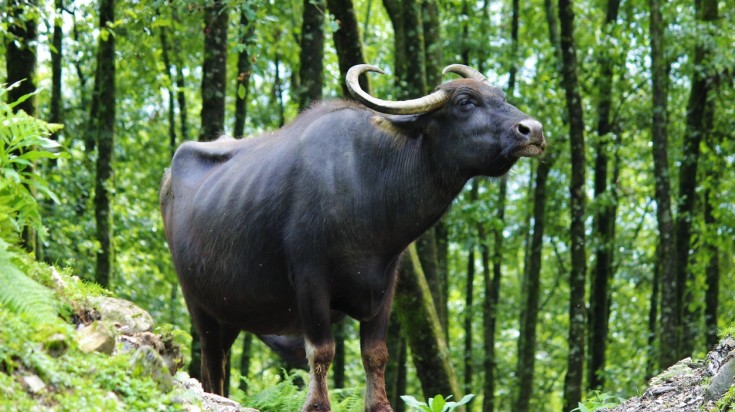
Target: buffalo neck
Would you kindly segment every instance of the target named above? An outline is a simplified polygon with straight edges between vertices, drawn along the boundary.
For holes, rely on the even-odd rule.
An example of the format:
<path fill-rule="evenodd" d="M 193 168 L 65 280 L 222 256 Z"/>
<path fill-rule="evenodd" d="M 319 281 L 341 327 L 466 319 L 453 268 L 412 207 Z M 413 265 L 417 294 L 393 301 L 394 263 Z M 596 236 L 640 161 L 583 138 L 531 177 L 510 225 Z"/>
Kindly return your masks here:
<path fill-rule="evenodd" d="M 396 242 L 396 247 L 403 248 L 432 226 L 443 214 L 468 180 L 457 169 L 439 156 L 433 155 L 429 137 L 421 135 L 411 137 L 378 133 L 378 136 L 372 136 L 374 144 L 369 156 L 363 156 L 364 170 L 377 170 L 375 186 L 377 204 L 373 205 L 383 217 L 387 237 Z"/>

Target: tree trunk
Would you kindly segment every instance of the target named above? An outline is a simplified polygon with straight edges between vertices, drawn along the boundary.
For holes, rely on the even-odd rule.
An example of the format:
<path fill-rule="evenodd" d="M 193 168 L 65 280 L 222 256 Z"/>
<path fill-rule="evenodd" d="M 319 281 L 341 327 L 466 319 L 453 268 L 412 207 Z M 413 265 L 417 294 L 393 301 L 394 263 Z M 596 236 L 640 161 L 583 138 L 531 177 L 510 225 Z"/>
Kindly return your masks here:
<path fill-rule="evenodd" d="M 452 394 L 455 398 L 459 396 L 460 390 L 457 378 L 451 365 L 449 352 L 428 285 L 421 264 L 416 248 L 413 243 L 408 249 L 405 263 L 401 272 L 395 302 L 396 311 L 402 330 L 407 338 L 423 393 L 425 397 L 433 396 L 437 394 Z"/>
<path fill-rule="evenodd" d="M 249 375 L 252 348 L 253 334 L 247 332 L 243 332 L 243 344 L 242 355 L 240 361 L 240 373 L 241 379 L 239 385 L 239 389 L 246 393 L 247 393 L 248 385 L 247 379 Z"/>
<path fill-rule="evenodd" d="M 176 67 L 176 80 L 177 100 L 179 112 L 180 134 L 180 138 L 183 142 L 189 139 L 188 126 L 188 117 L 185 93 L 185 84 L 183 72 L 183 65 L 180 58 L 179 51 L 181 48 L 179 38 L 172 32 L 172 39 L 173 46 L 172 50 L 173 60 Z M 179 19 L 176 7 L 171 7 L 172 19 L 174 23 L 174 31 L 179 23 Z"/>
<path fill-rule="evenodd" d="M 100 246 L 97 256 L 97 265 L 96 282 L 108 289 L 111 283 L 113 270 L 112 217 L 112 190 L 114 186 L 112 180 L 113 166 L 114 133 L 115 113 L 115 37 L 111 32 L 105 35 L 108 25 L 115 21 L 114 10 L 115 4 L 114 0 L 100 0 L 99 7 L 99 27 L 101 31 L 99 38 L 97 64 L 97 74 L 95 80 L 95 86 L 98 90 L 97 107 L 97 145 L 98 154 L 96 166 L 95 205 L 95 215 L 97 227 L 97 240 Z"/>
<path fill-rule="evenodd" d="M 598 213 L 594 216 L 593 235 L 596 241 L 595 262 L 592 274 L 589 321 L 589 343 L 590 353 L 588 367 L 587 388 L 593 390 L 602 390 L 604 383 L 603 373 L 605 366 L 605 358 L 608 332 L 609 284 L 613 277 L 614 231 L 615 220 L 613 198 L 614 185 L 609 182 L 608 174 L 610 135 L 611 131 L 610 114 L 613 86 L 613 64 L 610 52 L 613 47 L 612 34 L 618 14 L 620 0 L 608 0 L 605 21 L 603 26 L 604 42 L 599 58 L 600 74 L 597 78 L 597 83 L 599 99 L 597 107 L 597 135 L 594 180 L 594 194 L 598 207 Z"/>
<path fill-rule="evenodd" d="M 365 63 L 353 4 L 351 0 L 327 0 L 327 6 L 329 10 L 334 16 L 339 26 L 337 30 L 333 32 L 333 40 L 337 54 L 340 73 L 340 82 L 344 98 L 352 98 L 345 81 L 347 71 L 354 65 Z M 361 76 L 359 80 L 362 89 L 369 92 L 369 84 L 367 76 Z"/>
<path fill-rule="evenodd" d="M 177 143 L 176 134 L 175 97 L 174 86 L 174 78 L 172 74 L 172 67 L 169 55 L 169 45 L 167 29 L 165 26 L 161 26 L 159 35 L 161 43 L 161 51 L 166 75 L 168 79 L 168 83 L 166 87 L 168 102 L 168 120 L 169 126 L 168 130 L 169 138 L 169 145 L 171 156 L 172 158 L 176 148 Z M 156 15 L 160 17 L 160 9 L 156 9 Z"/>
<path fill-rule="evenodd" d="M 705 140 L 709 150 L 710 161 L 706 162 L 708 166 L 704 191 L 703 195 L 705 232 L 703 238 L 704 255 L 707 263 L 705 266 L 706 282 L 704 317 L 705 333 L 705 342 L 707 350 L 711 350 L 718 342 L 718 318 L 720 271 L 719 246 L 721 242 L 717 218 L 714 212 L 718 205 L 717 200 L 717 189 L 720 185 L 722 178 L 722 172 L 727 169 L 717 149 L 723 136 L 713 130 L 713 121 L 715 109 L 714 100 L 708 99 L 708 108 L 705 115 L 705 128 L 708 132 Z"/>
<path fill-rule="evenodd" d="M 62 85 L 62 67 L 63 45 L 63 11 L 64 7 L 63 0 L 55 0 L 54 5 L 55 9 L 54 24 L 51 55 L 52 65 L 52 85 L 51 94 L 49 123 L 63 124 L 62 112 L 63 104 L 61 91 Z M 51 138 L 58 141 L 58 132 L 54 132 Z M 56 161 L 52 160 L 54 166 Z"/>
<path fill-rule="evenodd" d="M 473 287 L 475 272 L 475 247 L 474 245 L 475 239 L 469 241 L 468 250 L 466 287 L 465 296 L 464 325 L 465 336 L 464 339 L 464 364 L 463 393 L 472 393 L 473 369 L 473 355 L 472 357 L 473 339 L 472 327 L 473 319 Z M 471 410 L 468 404 L 468 411 Z"/>
<path fill-rule="evenodd" d="M 677 204 L 676 233 L 677 301 L 681 319 L 682 333 L 679 358 L 691 355 L 699 332 L 699 323 L 697 317 L 700 310 L 691 308 L 698 305 L 694 304 L 693 292 L 687 287 L 688 283 L 694 284 L 694 274 L 689 267 L 692 231 L 692 223 L 694 218 L 700 145 L 705 135 L 710 132 L 705 125 L 706 112 L 711 106 L 712 93 L 716 79 L 710 74 L 711 58 L 713 45 L 709 41 L 699 40 L 695 46 L 693 57 L 693 69 L 690 94 L 687 108 L 686 123 L 679 176 L 679 196 Z M 697 20 L 704 23 L 713 23 L 718 17 L 718 0 L 713 0 L 694 0 Z"/>
<path fill-rule="evenodd" d="M 656 254 L 657 258 L 656 269 L 659 273 L 661 284 L 661 310 L 660 347 L 667 350 L 659 350 L 659 368 L 666 368 L 678 361 L 679 331 L 678 307 L 676 302 L 677 288 L 674 255 L 674 244 L 675 238 L 671 206 L 671 192 L 668 153 L 668 139 L 667 132 L 668 122 L 667 109 L 669 74 L 669 67 L 664 56 L 664 39 L 665 24 L 662 18 L 660 0 L 649 0 L 650 16 L 649 26 L 651 42 L 652 96 L 652 123 L 651 127 L 655 182 L 655 194 L 657 205 L 657 217 L 659 233 L 659 240 Z"/>
<path fill-rule="evenodd" d="M 564 410 L 570 410 L 576 407 L 581 399 L 585 352 L 585 280 L 586 276 L 585 219 L 585 151 L 583 109 L 578 86 L 576 54 L 574 38 L 574 16 L 572 0 L 559 0 L 559 16 L 561 31 L 560 41 L 562 53 L 562 81 L 565 92 L 569 123 L 571 158 L 570 205 L 571 215 L 570 233 L 571 247 L 570 246 L 572 264 L 569 283 L 570 287 L 569 316 L 569 335 L 568 339 L 569 349 L 564 391 Z"/>
<path fill-rule="evenodd" d="M 443 53 L 441 35 L 441 24 L 439 11 L 439 7 L 436 0 L 421 0 L 421 6 L 422 26 L 424 42 L 425 58 L 424 69 L 427 89 L 424 92 L 430 92 L 442 82 L 442 72 L 443 68 L 442 59 Z"/>
<path fill-rule="evenodd" d="M 35 79 L 36 59 L 36 51 L 35 44 L 37 37 L 37 23 L 34 17 L 30 17 L 33 13 L 25 14 L 27 8 L 37 8 L 36 1 L 29 1 L 8 0 L 7 9 L 8 16 L 12 18 L 13 24 L 9 25 L 5 47 L 6 51 L 6 62 L 7 84 L 11 85 L 17 82 L 23 81 L 16 87 L 7 91 L 8 102 L 15 102 L 21 97 L 36 91 Z M 32 117 L 36 115 L 36 101 L 34 95 L 16 106 L 12 109 L 16 113 L 22 110 Z"/>
<path fill-rule="evenodd" d="M 554 159 L 550 153 L 545 160 L 539 163 L 536 173 L 534 189 L 533 206 L 533 228 L 527 268 L 524 272 L 523 289 L 522 295 L 523 305 L 521 312 L 520 331 L 518 346 L 518 361 L 517 365 L 518 389 L 514 411 L 521 412 L 529 411 L 529 407 L 533 392 L 536 343 L 536 328 L 538 320 L 540 281 L 540 274 L 542 265 L 543 240 L 545 221 L 546 193 L 546 186 L 550 170 Z"/>
<path fill-rule="evenodd" d="M 299 110 L 304 110 L 314 101 L 320 100 L 322 95 L 323 75 L 324 31 L 324 20 L 325 6 L 323 0 L 304 0 L 303 7 L 303 19 L 302 23 L 299 80 L 301 89 L 298 96 Z"/>
<path fill-rule="evenodd" d="M 204 57 L 202 67 L 202 88 L 201 131 L 199 141 L 206 141 L 215 139 L 224 133 L 225 101 L 227 62 L 227 37 L 229 16 L 227 4 L 221 0 L 216 0 L 204 6 Z"/>
<path fill-rule="evenodd" d="M 253 41 L 255 22 L 252 18 L 255 14 L 254 6 L 250 2 L 246 2 L 240 6 L 240 23 L 239 30 L 240 34 L 239 43 L 240 48 L 238 55 L 236 84 L 235 109 L 235 120 L 233 134 L 236 137 L 243 137 L 247 116 L 247 103 L 249 99 L 249 88 L 250 78 L 252 74 L 252 67 L 250 49 L 253 45 Z"/>

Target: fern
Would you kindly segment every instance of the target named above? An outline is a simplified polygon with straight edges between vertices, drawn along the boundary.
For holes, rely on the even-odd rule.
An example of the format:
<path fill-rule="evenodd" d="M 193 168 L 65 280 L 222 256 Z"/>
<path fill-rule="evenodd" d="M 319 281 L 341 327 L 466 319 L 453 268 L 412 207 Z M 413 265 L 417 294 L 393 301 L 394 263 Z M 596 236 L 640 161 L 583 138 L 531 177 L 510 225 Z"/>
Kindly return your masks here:
<path fill-rule="evenodd" d="M 13 261 L 18 258 L 18 254 L 10 249 L 8 243 L 0 238 L 0 286 L 0 306 L 18 314 L 23 314 L 41 322 L 53 322 L 57 316 L 57 303 L 51 290 L 25 275 Z"/>

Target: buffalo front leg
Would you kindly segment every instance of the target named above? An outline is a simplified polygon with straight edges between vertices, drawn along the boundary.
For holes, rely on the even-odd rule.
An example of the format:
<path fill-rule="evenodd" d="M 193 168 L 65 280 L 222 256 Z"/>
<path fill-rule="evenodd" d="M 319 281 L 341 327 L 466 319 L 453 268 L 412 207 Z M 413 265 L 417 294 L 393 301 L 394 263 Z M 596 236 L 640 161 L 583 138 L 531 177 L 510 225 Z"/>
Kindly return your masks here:
<path fill-rule="evenodd" d="M 385 370 L 388 359 L 388 352 L 386 342 L 387 329 L 390 312 L 390 304 L 386 304 L 379 315 L 369 321 L 364 321 L 360 323 L 361 355 L 366 375 L 366 387 L 365 412 L 393 412 L 387 397 L 385 386 Z"/>
<path fill-rule="evenodd" d="M 330 309 L 329 304 L 328 287 L 320 282 L 320 272 L 311 272 L 300 278 L 296 287 L 298 305 L 304 332 L 305 348 L 310 371 L 310 378 L 307 398 L 302 410 L 304 412 L 327 411 L 331 410 L 328 394 L 327 375 L 335 353 L 335 345 L 331 329 Z"/>

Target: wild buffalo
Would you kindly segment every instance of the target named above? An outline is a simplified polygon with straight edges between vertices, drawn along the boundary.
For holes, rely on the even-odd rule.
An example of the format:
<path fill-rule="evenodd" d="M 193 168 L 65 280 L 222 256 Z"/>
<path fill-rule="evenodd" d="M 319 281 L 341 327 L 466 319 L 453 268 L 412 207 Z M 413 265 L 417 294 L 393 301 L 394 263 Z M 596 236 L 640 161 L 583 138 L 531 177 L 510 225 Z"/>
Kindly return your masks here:
<path fill-rule="evenodd" d="M 331 323 L 347 315 L 360 321 L 361 354 L 366 376 L 365 411 L 392 411 L 385 392 L 384 371 L 387 359 L 386 332 L 400 258 L 405 248 L 438 220 L 471 176 L 502 176 L 520 157 L 541 155 L 546 145 L 540 123 L 506 102 L 503 93 L 490 85 L 482 74 L 464 65 L 450 65 L 444 70 L 464 77 L 439 85 L 435 92 L 419 99 L 404 101 L 382 101 L 359 89 L 358 76 L 368 71 L 384 73 L 375 66 L 358 65 L 348 71 L 347 82 L 354 97 L 363 104 L 339 100 L 316 104 L 283 129 L 247 139 L 222 138 L 212 142 L 185 142 L 176 152 L 161 188 L 161 206 L 167 240 L 192 320 L 201 338 L 203 387 L 207 391 L 222 395 L 226 356 L 240 329 L 253 332 L 280 353 L 309 360 L 310 380 L 304 411 L 329 411 L 326 376 L 335 352 Z"/>

